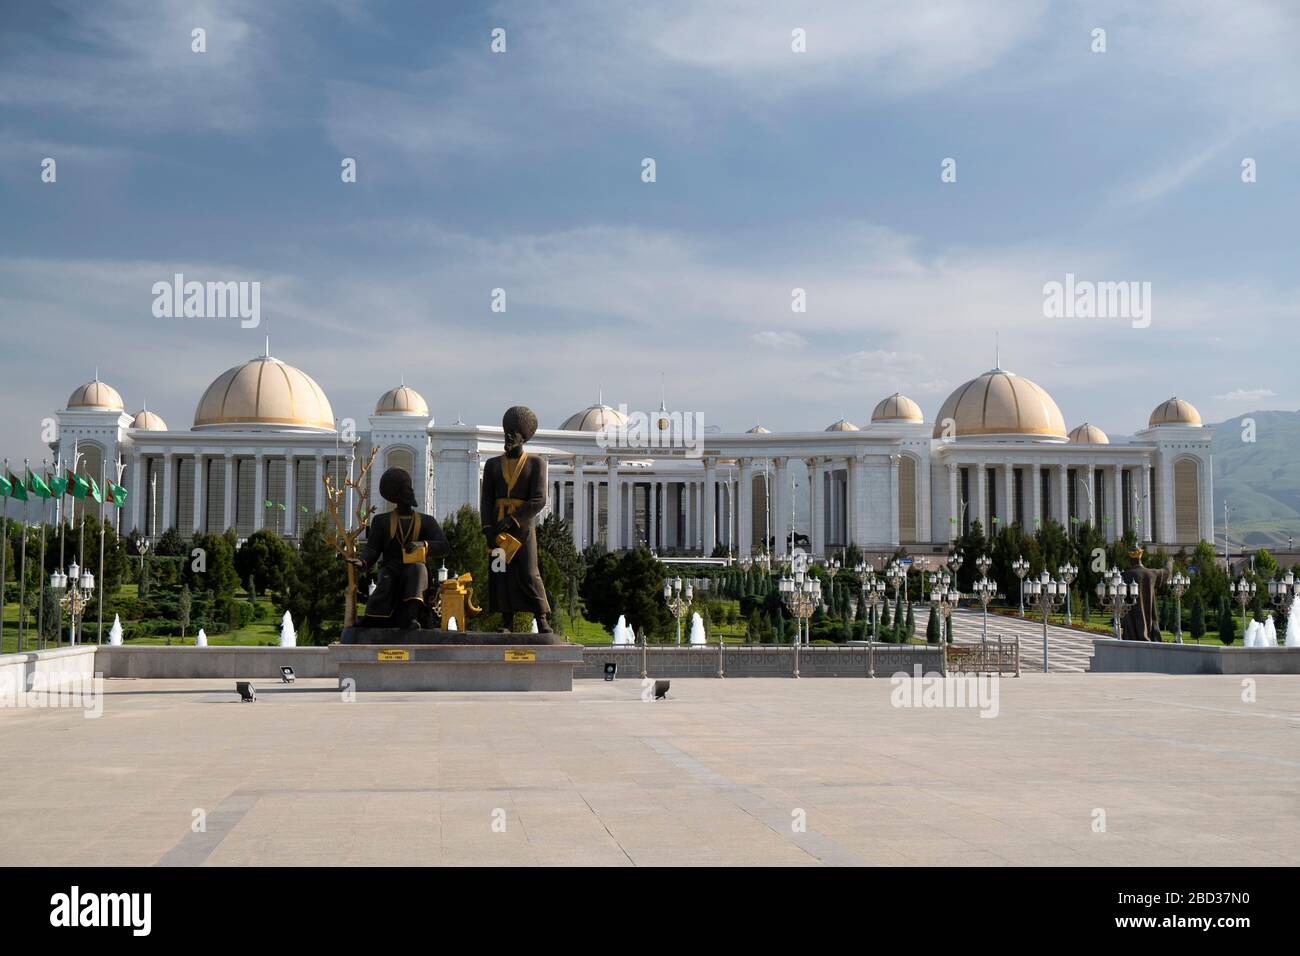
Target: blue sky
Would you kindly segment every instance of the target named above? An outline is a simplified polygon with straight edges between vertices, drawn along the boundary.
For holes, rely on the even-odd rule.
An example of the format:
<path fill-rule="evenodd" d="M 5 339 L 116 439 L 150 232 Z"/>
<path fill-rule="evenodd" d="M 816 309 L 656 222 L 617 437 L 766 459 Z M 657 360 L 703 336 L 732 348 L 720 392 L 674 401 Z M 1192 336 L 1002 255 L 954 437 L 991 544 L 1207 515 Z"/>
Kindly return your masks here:
<path fill-rule="evenodd" d="M 97 366 L 134 412 L 145 400 L 175 428 L 186 427 L 203 387 L 222 370 L 260 352 L 266 328 L 242 330 L 234 320 L 154 319 L 151 286 L 179 271 L 196 280 L 258 279 L 273 353 L 314 375 L 340 415 L 362 418 L 401 374 L 425 395 L 437 420 L 496 421 L 505 405 L 528 402 L 550 426 L 594 399 L 654 409 L 660 396 L 722 428 L 819 429 L 842 415 L 863 422 L 878 398 L 901 389 L 933 416 L 948 391 L 992 365 L 997 333 L 1004 363 L 1053 393 L 1070 427 L 1087 419 L 1118 435 L 1139 429 L 1152 406 L 1177 392 L 1213 421 L 1258 408 L 1297 408 L 1295 227 L 1300 211 L 1300 5 L 1288 2 L 927 2 L 399 3 L 325 2 L 5 4 L 0 46 L 0 399 L 0 446 L 9 457 L 40 456 L 39 426 Z M 1152 326 L 1139 330 L 1123 319 L 1044 319 L 1042 285 L 1070 273 L 1093 280 L 1152 282 Z M 359 182 L 340 182 L 342 157 L 358 160 Z M 58 183 L 40 182 L 40 161 L 57 159 Z M 1242 158 L 1257 160 L 1258 183 L 1241 183 Z M 808 312 L 790 312 L 793 287 L 807 290 Z M 507 313 L 489 311 L 494 287 L 507 289 Z M 190 51 L 192 28 L 206 29 L 208 53 Z M 939 181 L 944 157 L 957 159 L 957 182 Z M 640 181 L 642 158 L 656 159 L 657 183 Z M 507 53 L 490 52 L 494 27 L 506 29 Z M 806 30 L 807 53 L 790 51 L 792 29 Z M 1106 53 L 1090 51 L 1095 27 L 1106 29 Z"/>

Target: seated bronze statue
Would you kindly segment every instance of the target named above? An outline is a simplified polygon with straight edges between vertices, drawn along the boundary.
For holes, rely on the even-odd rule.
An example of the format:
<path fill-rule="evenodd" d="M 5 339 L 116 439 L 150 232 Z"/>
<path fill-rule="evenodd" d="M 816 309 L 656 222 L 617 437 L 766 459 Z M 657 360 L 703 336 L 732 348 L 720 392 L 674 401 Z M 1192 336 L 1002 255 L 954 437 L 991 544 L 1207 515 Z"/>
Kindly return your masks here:
<path fill-rule="evenodd" d="M 378 564 L 377 586 L 367 599 L 362 627 L 396 627 L 411 630 L 429 627 L 431 609 L 426 597 L 430 582 L 425 559 L 445 556 L 449 549 L 447 540 L 434 516 L 418 512 L 410 475 L 401 468 L 389 468 L 381 477 L 379 487 L 381 497 L 395 505 L 394 511 L 374 516 L 367 529 L 360 555 L 348 561 L 363 571 Z"/>

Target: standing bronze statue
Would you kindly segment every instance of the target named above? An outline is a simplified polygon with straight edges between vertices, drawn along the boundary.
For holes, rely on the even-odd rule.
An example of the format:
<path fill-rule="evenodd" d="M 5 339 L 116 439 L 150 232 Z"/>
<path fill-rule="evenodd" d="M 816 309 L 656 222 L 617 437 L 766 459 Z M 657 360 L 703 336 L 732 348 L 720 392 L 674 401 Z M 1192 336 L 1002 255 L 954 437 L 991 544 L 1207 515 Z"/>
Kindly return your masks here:
<path fill-rule="evenodd" d="M 1160 642 L 1162 638 L 1157 612 L 1157 592 L 1166 586 L 1172 575 L 1172 559 L 1168 559 L 1164 568 L 1154 569 L 1139 565 L 1122 573 L 1123 580 L 1138 585 L 1137 599 L 1127 610 L 1121 620 L 1123 640 L 1134 640 Z"/>
<path fill-rule="evenodd" d="M 482 526 L 489 548 L 489 592 L 490 610 L 502 614 L 505 627 L 509 629 L 515 612 L 531 613 L 536 617 L 539 633 L 551 633 L 549 619 L 550 609 L 539 571 L 535 519 L 545 506 L 548 468 L 544 459 L 527 454 L 523 446 L 536 433 L 538 422 L 535 413 L 525 406 L 513 406 L 504 413 L 503 422 L 505 453 L 488 461 L 483 473 L 480 510 Z"/>
<path fill-rule="evenodd" d="M 425 599 L 429 584 L 426 558 L 446 556 L 449 549 L 447 540 L 435 517 L 415 511 L 417 503 L 410 475 L 401 468 L 390 468 L 381 476 L 379 490 L 382 497 L 396 506 L 393 511 L 373 517 L 368 527 L 360 556 L 347 560 L 362 570 L 380 564 L 376 587 L 367 600 L 362 627 L 395 627 L 411 630 L 429 627 L 430 608 Z"/>

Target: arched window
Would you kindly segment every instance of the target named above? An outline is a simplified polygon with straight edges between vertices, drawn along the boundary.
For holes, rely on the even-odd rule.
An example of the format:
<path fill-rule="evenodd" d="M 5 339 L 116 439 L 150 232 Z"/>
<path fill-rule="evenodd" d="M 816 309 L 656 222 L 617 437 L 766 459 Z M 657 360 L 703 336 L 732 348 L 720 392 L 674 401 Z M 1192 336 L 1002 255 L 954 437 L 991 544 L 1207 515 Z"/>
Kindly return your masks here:
<path fill-rule="evenodd" d="M 407 446 L 390 446 L 385 453 L 385 469 L 392 468 L 399 468 L 404 470 L 411 476 L 414 484 L 416 477 L 414 471 L 414 452 Z"/>
<path fill-rule="evenodd" d="M 1184 458 L 1177 461 L 1174 466 L 1174 510 L 1175 544 L 1196 544 L 1199 540 L 1199 463 L 1193 458 Z"/>
<path fill-rule="evenodd" d="M 898 515 L 900 543 L 915 543 L 917 539 L 917 461 L 912 456 L 904 454 L 900 457 L 898 471 Z"/>

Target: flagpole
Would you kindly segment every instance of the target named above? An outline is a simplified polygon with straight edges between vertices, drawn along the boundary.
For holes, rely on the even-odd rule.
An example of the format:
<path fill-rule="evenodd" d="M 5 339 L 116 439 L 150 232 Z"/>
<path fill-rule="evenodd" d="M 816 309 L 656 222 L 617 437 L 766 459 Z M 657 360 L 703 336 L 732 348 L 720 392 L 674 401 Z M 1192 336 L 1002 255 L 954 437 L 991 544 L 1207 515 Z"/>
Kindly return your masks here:
<path fill-rule="evenodd" d="M 7 493 L 3 498 L 3 516 L 0 520 L 0 653 L 3 652 L 3 626 L 7 577 L 6 558 L 8 549 L 7 526 L 7 511 L 9 496 Z M 4 476 L 8 476 L 8 470 L 9 458 L 3 460 Z"/>
<path fill-rule="evenodd" d="M 20 575 L 19 627 L 17 645 L 18 652 L 22 653 L 25 634 L 25 574 L 27 523 L 27 509 L 28 499 L 24 488 L 22 523 Z M 24 458 L 24 474 L 30 474 L 29 459 Z"/>
<path fill-rule="evenodd" d="M 43 626 L 44 598 L 46 594 L 45 571 L 46 549 L 46 523 L 47 511 L 43 506 L 41 525 L 40 573 L 38 577 L 38 583 L 40 599 L 38 603 L 38 649 L 44 649 L 45 634 Z M 42 458 L 42 471 L 47 473 L 48 459 Z"/>
<path fill-rule="evenodd" d="M 59 495 L 56 511 L 56 518 L 59 530 L 59 571 L 63 572 L 64 546 L 64 526 L 65 522 L 62 513 L 62 500 L 66 492 L 66 486 L 63 494 Z M 56 648 L 61 644 L 62 630 L 62 601 L 56 602 L 57 609 Z M 61 452 L 56 461 L 56 472 L 61 472 L 62 468 Z"/>
<path fill-rule="evenodd" d="M 106 462 L 101 455 L 101 478 L 100 513 L 99 517 L 100 529 L 99 567 L 98 574 L 98 603 L 97 646 L 102 644 L 103 608 L 105 586 L 104 574 L 105 528 L 106 468 Z"/>

